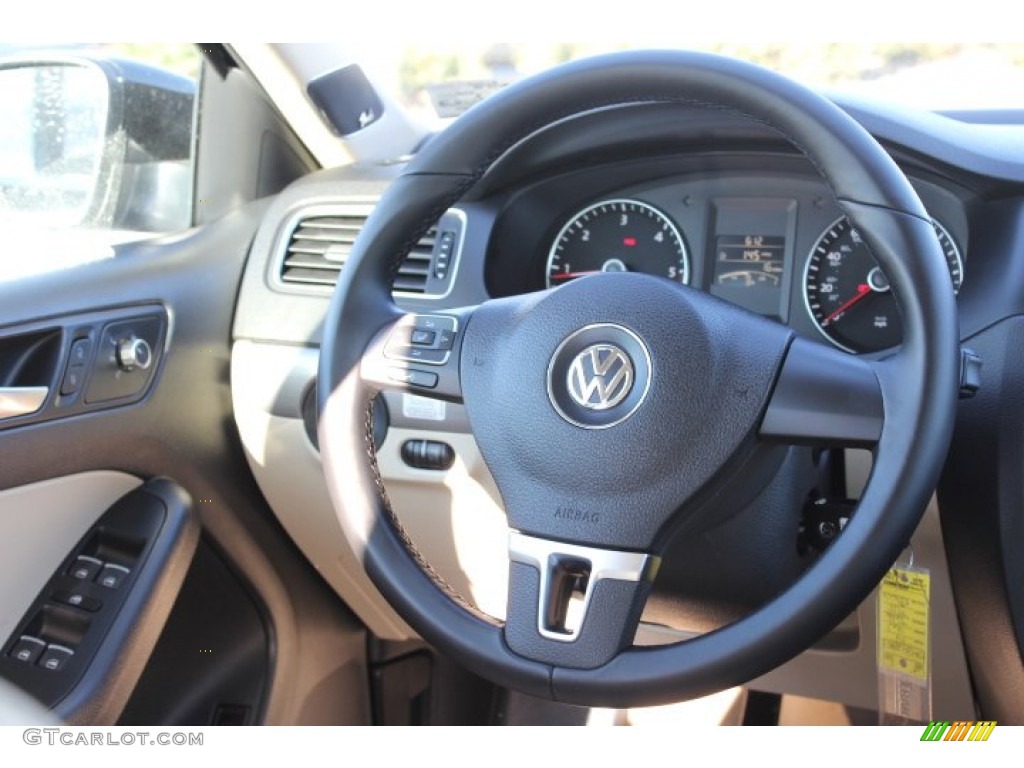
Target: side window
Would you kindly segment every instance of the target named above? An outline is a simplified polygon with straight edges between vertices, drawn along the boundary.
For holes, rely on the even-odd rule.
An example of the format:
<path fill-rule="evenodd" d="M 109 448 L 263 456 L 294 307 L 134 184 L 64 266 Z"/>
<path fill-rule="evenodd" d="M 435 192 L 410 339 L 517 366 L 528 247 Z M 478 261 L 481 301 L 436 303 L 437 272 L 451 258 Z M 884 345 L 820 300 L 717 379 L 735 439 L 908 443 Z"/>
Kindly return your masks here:
<path fill-rule="evenodd" d="M 112 256 L 114 244 L 187 228 L 191 224 L 194 157 L 194 128 L 201 54 L 192 44 L 103 44 L 41 49 L 28 46 L 0 45 L 0 179 L 0 282 Z"/>

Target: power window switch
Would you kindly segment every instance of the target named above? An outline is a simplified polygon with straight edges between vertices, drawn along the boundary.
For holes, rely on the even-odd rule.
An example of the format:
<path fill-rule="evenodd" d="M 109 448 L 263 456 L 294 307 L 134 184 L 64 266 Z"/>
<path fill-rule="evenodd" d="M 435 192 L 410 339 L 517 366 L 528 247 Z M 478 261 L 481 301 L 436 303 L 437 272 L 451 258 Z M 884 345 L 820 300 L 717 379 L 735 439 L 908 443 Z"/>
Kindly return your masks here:
<path fill-rule="evenodd" d="M 82 555 L 78 557 L 70 568 L 69 573 L 73 578 L 85 581 L 92 580 L 100 571 L 103 566 L 103 562 L 96 558 Z"/>
<path fill-rule="evenodd" d="M 31 636 L 22 636 L 11 650 L 9 655 L 16 660 L 30 664 L 34 663 L 42 653 L 46 647 L 46 643 L 39 639 Z"/>
<path fill-rule="evenodd" d="M 99 600 L 84 595 L 79 592 L 66 591 L 62 590 L 54 593 L 52 597 L 54 601 L 90 612 L 97 612 L 102 608 L 102 604 Z"/>
<path fill-rule="evenodd" d="M 69 660 L 73 657 L 74 653 L 72 649 L 62 646 L 54 644 L 50 644 L 39 658 L 37 665 L 45 669 L 52 671 L 59 671 L 64 668 Z"/>
<path fill-rule="evenodd" d="M 96 578 L 95 582 L 108 589 L 118 589 L 130 572 L 128 568 L 118 565 L 109 563 L 105 565 Z"/>

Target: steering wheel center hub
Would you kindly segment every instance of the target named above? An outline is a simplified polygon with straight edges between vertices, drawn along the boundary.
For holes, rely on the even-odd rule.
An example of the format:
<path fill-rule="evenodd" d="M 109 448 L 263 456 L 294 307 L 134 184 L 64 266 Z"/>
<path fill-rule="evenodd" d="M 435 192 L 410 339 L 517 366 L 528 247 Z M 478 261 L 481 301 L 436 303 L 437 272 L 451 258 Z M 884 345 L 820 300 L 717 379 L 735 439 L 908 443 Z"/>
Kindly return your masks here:
<path fill-rule="evenodd" d="M 473 432 L 502 494 L 513 529 L 578 543 L 642 550 L 650 547 L 670 516 L 714 478 L 752 435 L 791 332 L 706 295 L 660 278 L 634 273 L 604 273 L 581 279 L 544 294 L 506 299 L 480 306 L 466 327 L 462 357 L 462 391 Z"/>
<path fill-rule="evenodd" d="M 651 384 L 651 357 L 646 345 L 638 335 L 624 326 L 610 323 L 598 323 L 583 327 L 566 337 L 552 354 L 547 373 L 547 389 L 549 400 L 558 414 L 571 424 L 586 429 L 602 429 L 615 426 L 631 416 L 645 400 Z"/>

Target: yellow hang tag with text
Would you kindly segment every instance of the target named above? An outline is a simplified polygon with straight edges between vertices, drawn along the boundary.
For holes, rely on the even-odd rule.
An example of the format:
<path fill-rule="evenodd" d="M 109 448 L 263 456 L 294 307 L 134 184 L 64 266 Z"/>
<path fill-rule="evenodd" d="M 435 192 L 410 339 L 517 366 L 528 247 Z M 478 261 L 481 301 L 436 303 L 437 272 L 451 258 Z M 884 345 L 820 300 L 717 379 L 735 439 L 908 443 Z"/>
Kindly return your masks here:
<path fill-rule="evenodd" d="M 929 620 L 930 576 L 926 570 L 892 567 L 880 582 L 878 600 L 878 666 L 880 672 L 889 672 L 914 678 L 926 682 L 930 674 L 929 657 L 930 648 Z"/>

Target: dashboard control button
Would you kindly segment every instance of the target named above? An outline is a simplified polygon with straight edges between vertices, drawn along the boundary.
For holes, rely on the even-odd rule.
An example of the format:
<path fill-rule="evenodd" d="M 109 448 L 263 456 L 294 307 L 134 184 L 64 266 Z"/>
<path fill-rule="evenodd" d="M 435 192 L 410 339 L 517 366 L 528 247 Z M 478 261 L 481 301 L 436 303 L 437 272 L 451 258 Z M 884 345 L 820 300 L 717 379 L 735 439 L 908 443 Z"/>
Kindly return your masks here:
<path fill-rule="evenodd" d="M 401 453 L 403 460 L 408 466 L 419 469 L 439 471 L 447 470 L 454 464 L 455 456 L 454 449 L 446 443 L 437 441 L 418 439 L 406 441 L 401 448 Z"/>
<path fill-rule="evenodd" d="M 42 653 L 46 645 L 41 639 L 25 635 L 19 639 L 8 655 L 16 660 L 30 664 L 34 663 Z"/>
<path fill-rule="evenodd" d="M 83 555 L 78 557 L 68 572 L 73 578 L 85 581 L 92 580 L 103 566 L 103 562 L 93 557 Z"/>
<path fill-rule="evenodd" d="M 436 387 L 438 380 L 437 374 L 430 372 L 413 369 L 405 369 L 394 367 L 389 369 L 388 375 L 391 380 L 417 387 L 428 388 L 432 388 Z"/>

